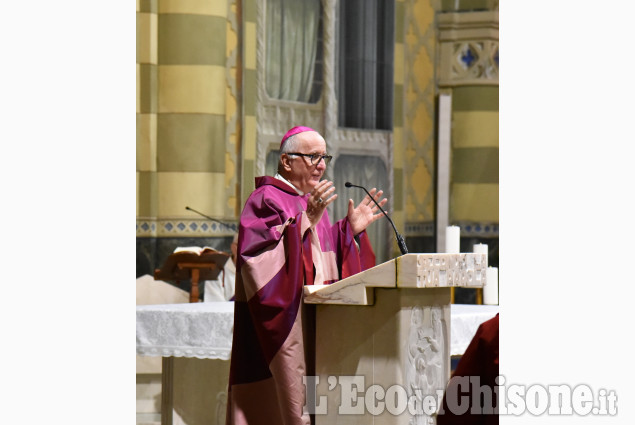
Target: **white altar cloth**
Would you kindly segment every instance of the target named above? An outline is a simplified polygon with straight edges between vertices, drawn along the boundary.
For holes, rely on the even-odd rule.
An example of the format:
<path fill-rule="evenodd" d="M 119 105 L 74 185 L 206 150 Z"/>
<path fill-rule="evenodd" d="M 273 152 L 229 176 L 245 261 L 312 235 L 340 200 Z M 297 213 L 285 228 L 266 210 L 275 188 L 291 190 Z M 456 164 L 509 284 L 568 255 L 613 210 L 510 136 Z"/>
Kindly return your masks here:
<path fill-rule="evenodd" d="M 451 351 L 450 356 L 462 355 L 468 346 L 476 332 L 480 324 L 494 317 L 499 311 L 499 305 L 482 305 L 460 304 L 451 304 L 451 344 L 450 342 Z"/>
<path fill-rule="evenodd" d="M 195 357 L 201 359 L 217 359 L 226 360 L 230 359 L 233 331 L 234 309 L 234 302 L 212 302 L 208 303 L 191 303 L 136 306 L 136 351 L 138 355 L 146 356 L 181 357 Z"/>
<path fill-rule="evenodd" d="M 181 357 L 194 357 L 202 359 L 217 359 L 226 360 L 230 358 L 232 339 L 234 302 L 215 302 L 211 303 L 192 303 L 136 306 L 136 351 L 138 355 L 146 356 Z M 496 315 L 500 308 L 496 305 L 476 305 L 454 304 L 451 307 L 451 356 L 462 355 L 470 342 L 480 324 Z"/>

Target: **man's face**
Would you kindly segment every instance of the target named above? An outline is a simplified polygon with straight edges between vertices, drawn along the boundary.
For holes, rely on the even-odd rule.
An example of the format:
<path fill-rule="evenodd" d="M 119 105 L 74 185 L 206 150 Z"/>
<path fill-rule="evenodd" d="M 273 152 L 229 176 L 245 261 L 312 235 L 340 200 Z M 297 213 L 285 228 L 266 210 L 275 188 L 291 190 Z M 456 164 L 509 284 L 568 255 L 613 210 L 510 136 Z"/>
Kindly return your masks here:
<path fill-rule="evenodd" d="M 306 193 L 311 192 L 321 179 L 326 169 L 326 165 L 323 159 L 316 164 L 312 164 L 309 157 L 291 155 L 286 157 L 289 159 L 287 164 L 289 177 L 287 179 L 297 188 Z M 316 132 L 310 131 L 301 133 L 296 136 L 299 140 L 297 153 L 310 154 L 326 154 L 326 144 L 324 139 Z"/>

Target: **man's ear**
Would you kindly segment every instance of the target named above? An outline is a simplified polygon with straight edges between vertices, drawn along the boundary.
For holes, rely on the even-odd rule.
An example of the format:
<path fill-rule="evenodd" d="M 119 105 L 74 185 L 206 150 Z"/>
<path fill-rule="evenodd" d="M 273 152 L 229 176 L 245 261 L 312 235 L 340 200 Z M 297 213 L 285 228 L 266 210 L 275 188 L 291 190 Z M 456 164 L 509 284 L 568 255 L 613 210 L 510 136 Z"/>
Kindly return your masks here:
<path fill-rule="evenodd" d="M 290 160 L 289 156 L 285 153 L 281 154 L 281 159 L 282 167 L 284 170 L 288 172 L 291 171 Z"/>

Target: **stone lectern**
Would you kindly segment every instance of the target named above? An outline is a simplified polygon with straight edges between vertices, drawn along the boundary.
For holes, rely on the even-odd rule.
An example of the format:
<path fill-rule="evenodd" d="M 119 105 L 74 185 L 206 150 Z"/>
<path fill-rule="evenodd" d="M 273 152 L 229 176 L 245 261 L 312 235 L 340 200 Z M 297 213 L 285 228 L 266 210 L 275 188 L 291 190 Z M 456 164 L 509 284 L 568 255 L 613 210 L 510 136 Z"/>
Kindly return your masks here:
<path fill-rule="evenodd" d="M 316 305 L 316 326 L 315 377 L 307 379 L 307 408 L 315 413 L 316 425 L 329 424 L 432 424 L 450 374 L 450 311 L 451 287 L 482 287 L 486 281 L 487 254 L 460 253 L 456 254 L 407 254 L 330 285 L 305 286 L 304 303 Z"/>

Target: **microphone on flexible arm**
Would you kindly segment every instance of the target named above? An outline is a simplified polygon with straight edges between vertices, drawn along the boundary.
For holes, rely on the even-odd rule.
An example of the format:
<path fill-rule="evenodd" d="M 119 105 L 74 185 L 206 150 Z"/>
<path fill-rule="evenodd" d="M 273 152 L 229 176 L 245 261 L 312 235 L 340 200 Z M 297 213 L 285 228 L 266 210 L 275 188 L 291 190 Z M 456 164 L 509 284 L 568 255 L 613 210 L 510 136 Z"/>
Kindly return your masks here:
<path fill-rule="evenodd" d="M 188 210 L 192 211 L 212 221 L 220 224 L 224 226 L 233 232 L 236 232 L 236 229 L 221 221 L 208 216 L 198 211 L 193 209 L 186 205 L 185 209 Z"/>
<path fill-rule="evenodd" d="M 399 247 L 402 254 L 409 254 L 403 237 L 397 230 L 394 223 L 384 210 L 381 207 L 370 194 L 365 187 L 356 185 L 346 181 L 345 185 L 347 188 L 354 187 L 363 189 L 367 194 L 371 198 L 375 204 L 382 212 L 388 220 L 392 226 L 396 235 L 397 242 Z"/>

